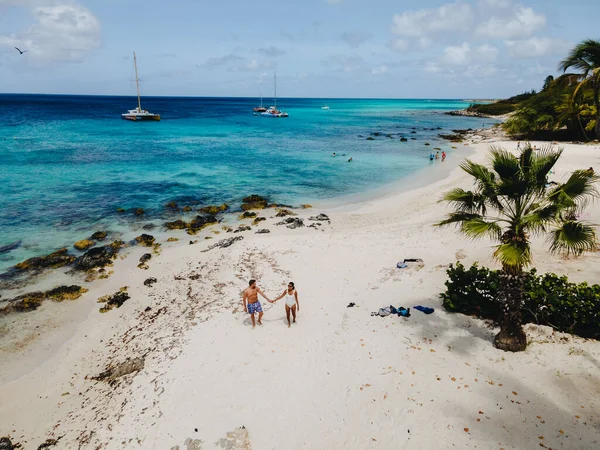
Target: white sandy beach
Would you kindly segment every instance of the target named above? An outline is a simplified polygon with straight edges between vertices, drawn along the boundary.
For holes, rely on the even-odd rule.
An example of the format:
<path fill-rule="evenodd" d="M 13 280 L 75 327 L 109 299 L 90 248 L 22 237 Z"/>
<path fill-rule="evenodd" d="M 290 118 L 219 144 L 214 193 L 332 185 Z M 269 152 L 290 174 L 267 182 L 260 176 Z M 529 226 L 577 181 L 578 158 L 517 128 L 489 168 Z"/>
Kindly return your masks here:
<path fill-rule="evenodd" d="M 190 237 L 181 232 L 171 233 L 182 241 L 163 244 L 162 253 L 149 261 L 149 270 L 137 269 L 138 258 L 148 249 L 135 248 L 127 258 L 115 261 L 114 276 L 85 285 L 91 290 L 78 300 L 57 304 L 46 301 L 38 311 L 12 316 L 0 326 L 6 338 L 0 345 L 0 436 L 8 436 L 26 450 L 35 449 L 48 438 L 59 439 L 55 449 L 251 449 L 255 450 L 346 449 L 523 449 L 544 448 L 576 450 L 600 449 L 600 344 L 531 325 L 526 327 L 531 344 L 525 352 L 515 354 L 496 351 L 491 342 L 496 331 L 480 320 L 444 311 L 438 294 L 443 291 L 448 264 L 458 261 L 493 266 L 490 241 L 468 241 L 453 228 L 438 229 L 431 225 L 442 218 L 448 207 L 437 202 L 444 191 L 457 186 L 469 187 L 469 178 L 457 167 L 433 183 L 396 194 L 392 192 L 357 203 L 295 211 L 304 219 L 325 212 L 332 220 L 319 229 L 274 227 L 279 218 L 269 218 L 249 232 L 213 235 L 210 228 L 192 239 L 199 242 L 188 246 Z M 288 281 L 295 281 L 300 303 L 298 322 L 288 329 L 282 300 L 265 306 L 264 326 L 253 329 L 242 307 L 240 293 L 252 277 L 271 298 L 281 293 Z M 533 245 L 537 270 L 567 275 L 574 281 L 600 282 L 600 252 L 569 260 L 548 255 L 542 239 Z M 600 170 L 600 146 L 565 144 L 565 151 L 556 168 L 555 181 L 565 180 L 571 171 L 592 166 Z M 89 379 L 103 371 L 109 363 L 122 363 L 129 358 L 144 358 L 142 370 L 119 378 L 113 384 Z M 421 304 L 436 309 L 430 316 L 414 310 L 410 318 L 371 316 L 371 312 L 388 305 L 411 307 Z M 131 297 L 123 306 L 100 315 L 96 299 L 126 286 Z M 472 160 L 484 161 L 492 137 L 472 146 Z M 231 236 L 244 236 L 230 247 L 203 252 L 208 246 Z M 396 262 L 405 258 L 422 258 L 425 265 L 396 269 Z M 467 150 L 460 144 L 444 164 L 457 166 Z M 590 206 L 588 221 L 600 224 L 600 203 Z M 147 277 L 157 277 L 157 283 L 147 288 L 143 283 Z M 253 234 L 257 228 L 270 228 L 271 234 Z M 514 150 L 516 142 L 496 142 Z M 272 209 L 259 215 L 274 216 Z"/>

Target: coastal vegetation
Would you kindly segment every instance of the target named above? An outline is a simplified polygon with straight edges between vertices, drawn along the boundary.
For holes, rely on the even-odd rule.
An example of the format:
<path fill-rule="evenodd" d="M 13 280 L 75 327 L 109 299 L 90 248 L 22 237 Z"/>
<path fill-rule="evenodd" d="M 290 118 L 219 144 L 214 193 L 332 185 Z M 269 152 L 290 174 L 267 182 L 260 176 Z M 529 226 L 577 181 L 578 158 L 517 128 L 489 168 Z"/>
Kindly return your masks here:
<path fill-rule="evenodd" d="M 550 75 L 544 81 L 543 87 L 539 92 L 533 91 L 493 103 L 470 105 L 468 112 L 493 116 L 511 113 L 511 117 L 503 125 L 506 132 L 516 138 L 550 140 L 583 140 L 600 139 L 600 41 L 585 40 L 574 47 L 558 67 L 563 74 L 556 78 Z"/>
<path fill-rule="evenodd" d="M 558 276 L 552 273 L 538 274 L 536 270 L 524 272 L 523 293 L 523 323 L 533 323 L 552 327 L 554 330 L 573 334 L 586 338 L 600 339 L 600 284 L 571 283 L 566 276 Z M 447 269 L 446 291 L 440 295 L 446 310 L 470 315 L 500 323 L 502 316 L 502 306 L 498 301 L 501 270 L 493 270 L 474 264 L 468 269 L 459 262 Z"/>
<path fill-rule="evenodd" d="M 503 265 L 498 274 L 498 286 L 495 298 L 501 308 L 500 331 L 495 337 L 494 344 L 497 348 L 508 351 L 523 351 L 527 345 L 526 336 L 522 327 L 525 302 L 525 268 L 532 264 L 531 237 L 538 235 L 546 235 L 551 252 L 569 255 L 577 255 L 596 249 L 597 241 L 594 228 L 578 220 L 579 214 L 591 198 L 597 195 L 595 184 L 599 179 L 592 171 L 580 170 L 573 172 L 565 183 L 550 185 L 548 179 L 549 174 L 562 154 L 562 150 L 548 147 L 535 152 L 529 144 L 517 156 L 497 146 L 490 148 L 490 165 L 477 164 L 467 159 L 460 167 L 473 178 L 475 187 L 472 191 L 456 188 L 446 193 L 442 201 L 448 202 L 455 209 L 438 226 L 456 224 L 467 237 L 474 239 L 486 237 L 498 242 L 492 255 Z"/>

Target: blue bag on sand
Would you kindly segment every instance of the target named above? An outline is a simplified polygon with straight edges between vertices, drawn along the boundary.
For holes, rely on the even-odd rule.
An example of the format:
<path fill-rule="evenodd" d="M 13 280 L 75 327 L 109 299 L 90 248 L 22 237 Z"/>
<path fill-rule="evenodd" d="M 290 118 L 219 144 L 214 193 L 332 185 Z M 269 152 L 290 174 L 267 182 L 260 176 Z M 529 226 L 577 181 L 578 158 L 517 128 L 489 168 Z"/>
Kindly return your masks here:
<path fill-rule="evenodd" d="M 407 264 L 403 262 L 398 262 L 396 266 L 397 268 L 402 269 L 407 267 Z"/>
<path fill-rule="evenodd" d="M 403 307 L 399 307 L 397 311 L 398 316 L 406 317 L 410 317 L 410 308 L 407 309 Z"/>
<path fill-rule="evenodd" d="M 430 314 L 434 312 L 434 309 L 432 308 L 426 307 L 419 305 L 417 306 L 415 306 L 414 309 L 416 309 L 426 314 Z"/>

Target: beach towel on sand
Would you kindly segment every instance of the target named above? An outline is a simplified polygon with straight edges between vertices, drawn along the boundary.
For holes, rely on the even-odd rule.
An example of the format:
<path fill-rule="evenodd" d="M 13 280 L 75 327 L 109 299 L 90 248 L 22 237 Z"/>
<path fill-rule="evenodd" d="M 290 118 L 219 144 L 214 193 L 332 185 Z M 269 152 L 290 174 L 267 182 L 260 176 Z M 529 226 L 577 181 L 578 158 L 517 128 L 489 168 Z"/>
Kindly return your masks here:
<path fill-rule="evenodd" d="M 426 307 L 419 305 L 417 306 L 415 306 L 414 309 L 416 309 L 426 314 L 430 314 L 434 312 L 434 309 L 432 308 Z"/>

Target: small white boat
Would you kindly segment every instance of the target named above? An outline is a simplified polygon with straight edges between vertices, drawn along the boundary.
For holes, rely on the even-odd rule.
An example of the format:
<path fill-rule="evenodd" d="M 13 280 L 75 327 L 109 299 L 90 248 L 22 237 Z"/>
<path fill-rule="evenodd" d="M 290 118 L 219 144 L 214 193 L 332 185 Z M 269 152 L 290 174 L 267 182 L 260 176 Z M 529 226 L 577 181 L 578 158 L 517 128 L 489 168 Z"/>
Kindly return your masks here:
<path fill-rule="evenodd" d="M 285 118 L 289 117 L 288 113 L 281 111 L 277 109 L 277 92 L 276 71 L 274 74 L 274 106 L 269 107 L 266 111 L 260 113 L 260 116 L 264 117 L 279 118 Z"/>
<path fill-rule="evenodd" d="M 321 108 L 323 110 L 330 110 L 330 107 L 326 105 Z"/>
<path fill-rule="evenodd" d="M 148 111 L 141 108 L 140 92 L 139 87 L 139 81 L 137 65 L 136 55 L 134 51 L 134 63 L 136 78 L 136 84 L 137 92 L 138 104 L 137 108 L 130 110 L 126 113 L 122 114 L 121 118 L 125 120 L 136 121 L 160 121 L 160 115 L 151 113 Z"/>
<path fill-rule="evenodd" d="M 277 110 L 275 106 L 270 106 L 269 109 L 259 115 L 266 117 L 280 118 L 281 117 L 286 118 L 284 117 L 289 117 L 288 113 L 281 111 Z"/>

